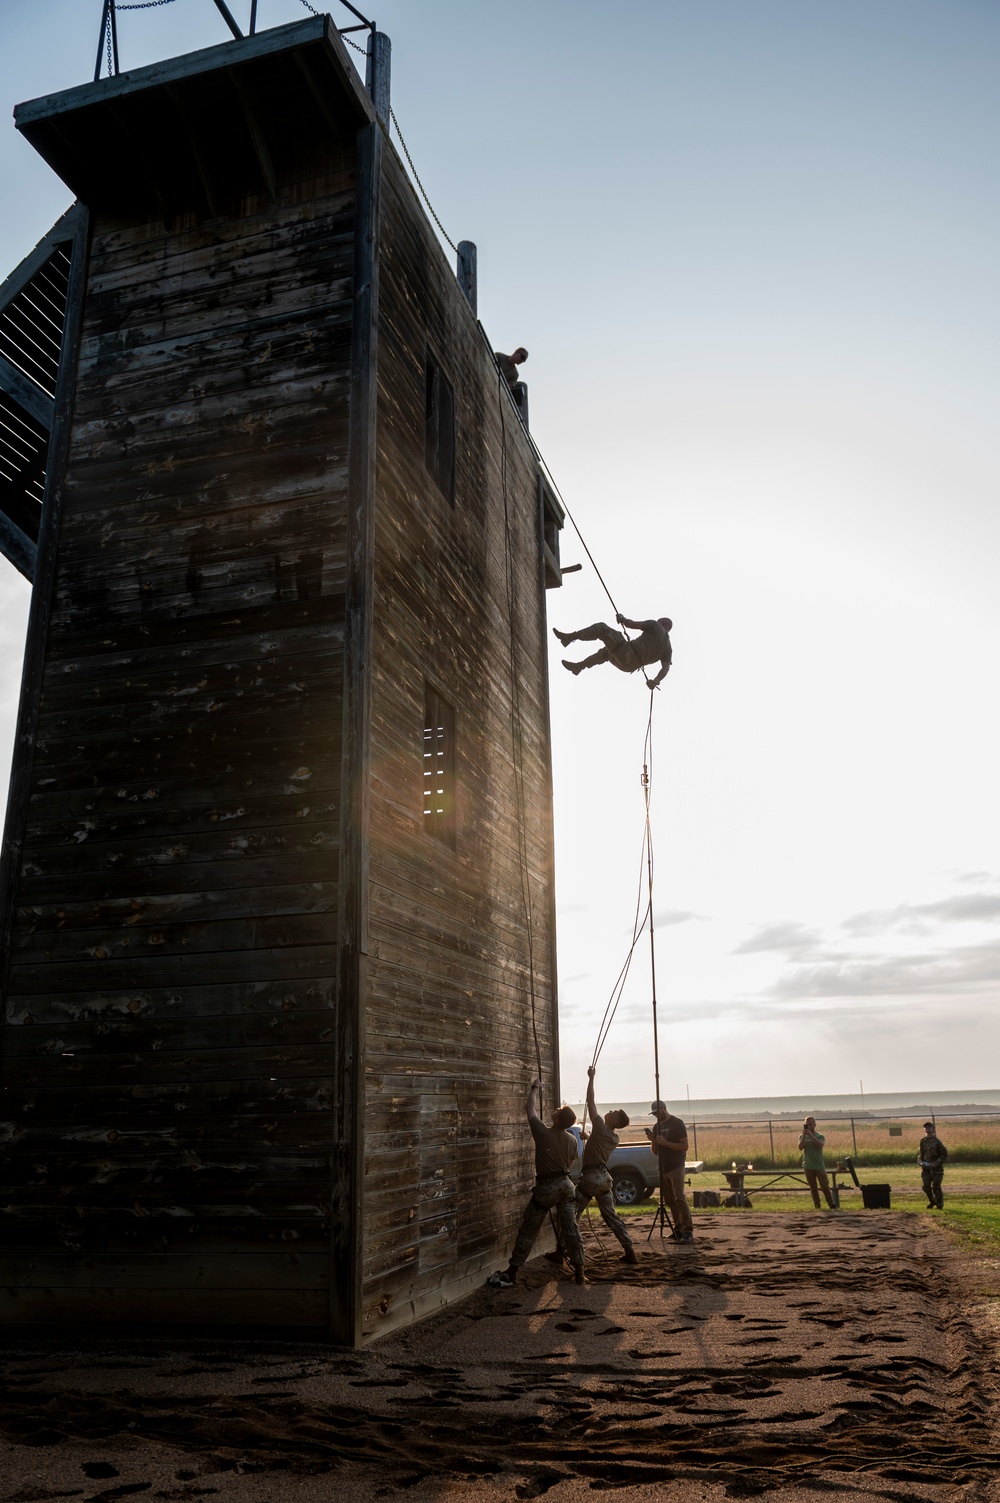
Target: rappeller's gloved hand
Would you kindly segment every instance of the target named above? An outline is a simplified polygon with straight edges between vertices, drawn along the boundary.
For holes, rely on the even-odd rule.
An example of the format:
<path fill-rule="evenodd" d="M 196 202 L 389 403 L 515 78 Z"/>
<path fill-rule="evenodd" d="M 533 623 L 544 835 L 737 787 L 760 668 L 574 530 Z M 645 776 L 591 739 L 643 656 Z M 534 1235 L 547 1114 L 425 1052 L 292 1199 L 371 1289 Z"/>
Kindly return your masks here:
<path fill-rule="evenodd" d="M 616 622 L 620 625 L 625 625 L 625 619 L 622 613 L 618 612 L 616 615 Z"/>

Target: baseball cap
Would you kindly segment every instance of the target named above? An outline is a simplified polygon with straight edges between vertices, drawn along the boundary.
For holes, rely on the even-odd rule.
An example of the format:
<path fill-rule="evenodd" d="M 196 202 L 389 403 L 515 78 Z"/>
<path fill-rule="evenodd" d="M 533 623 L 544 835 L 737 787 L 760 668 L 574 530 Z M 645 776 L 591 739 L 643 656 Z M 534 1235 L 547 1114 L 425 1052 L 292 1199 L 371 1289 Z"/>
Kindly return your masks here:
<path fill-rule="evenodd" d="M 649 1114 L 654 1115 L 658 1114 L 661 1110 L 666 1112 L 667 1108 L 666 1102 L 658 1101 L 653 1101 L 651 1105 Z"/>

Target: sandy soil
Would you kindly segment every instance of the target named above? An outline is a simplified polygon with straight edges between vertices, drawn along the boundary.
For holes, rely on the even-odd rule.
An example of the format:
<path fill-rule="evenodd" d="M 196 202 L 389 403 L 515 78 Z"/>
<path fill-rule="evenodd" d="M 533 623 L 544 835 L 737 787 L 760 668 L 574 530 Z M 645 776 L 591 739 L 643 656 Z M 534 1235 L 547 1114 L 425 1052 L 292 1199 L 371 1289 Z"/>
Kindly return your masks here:
<path fill-rule="evenodd" d="M 748 1213 L 738 1218 L 696 1217 L 697 1244 L 642 1243 L 639 1268 L 623 1267 L 611 1239 L 588 1242 L 590 1283 L 581 1289 L 537 1259 L 514 1291 L 481 1291 L 439 1316 L 357 1355 L 301 1344 L 106 1339 L 83 1344 L 9 1337 L 0 1367 L 0 1503 L 46 1503 L 50 1499 L 215 1499 L 217 1503 L 452 1503 L 544 1497 L 547 1503 L 576 1503 L 610 1491 L 618 1503 L 715 1503 L 727 1497 L 780 1497 L 784 1503 L 879 1499 L 902 1503 L 1000 1503 L 1000 1432 L 996 1429 L 997 1305 L 971 1289 L 967 1262 L 926 1219 L 885 1214 Z"/>

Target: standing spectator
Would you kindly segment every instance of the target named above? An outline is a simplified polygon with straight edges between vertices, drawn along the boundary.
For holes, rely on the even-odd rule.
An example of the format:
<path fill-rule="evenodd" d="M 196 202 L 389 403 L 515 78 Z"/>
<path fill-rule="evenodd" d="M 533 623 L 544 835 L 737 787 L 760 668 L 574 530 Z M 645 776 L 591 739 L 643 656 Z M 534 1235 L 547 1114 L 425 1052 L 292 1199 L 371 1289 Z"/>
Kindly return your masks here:
<path fill-rule="evenodd" d="M 920 1141 L 918 1152 L 918 1160 L 922 1173 L 922 1187 L 927 1197 L 929 1209 L 943 1209 L 943 1197 L 942 1184 L 945 1160 L 948 1156 L 948 1150 L 937 1136 L 935 1124 L 931 1122 L 924 1123 L 925 1135 Z"/>
<path fill-rule="evenodd" d="M 693 1243 L 692 1217 L 685 1198 L 685 1171 L 688 1142 L 686 1123 L 672 1115 L 664 1101 L 651 1103 L 650 1114 L 657 1118 L 655 1129 L 646 1129 L 652 1151 L 658 1156 L 661 1193 L 674 1225 L 674 1237 L 681 1243 Z"/>
<path fill-rule="evenodd" d="M 815 1208 L 821 1209 L 820 1192 L 821 1188 L 830 1209 L 836 1209 L 825 1168 L 824 1155 L 825 1136 L 816 1131 L 816 1118 L 809 1116 L 804 1120 L 803 1129 L 798 1141 L 798 1146 L 803 1154 L 803 1167 Z"/>

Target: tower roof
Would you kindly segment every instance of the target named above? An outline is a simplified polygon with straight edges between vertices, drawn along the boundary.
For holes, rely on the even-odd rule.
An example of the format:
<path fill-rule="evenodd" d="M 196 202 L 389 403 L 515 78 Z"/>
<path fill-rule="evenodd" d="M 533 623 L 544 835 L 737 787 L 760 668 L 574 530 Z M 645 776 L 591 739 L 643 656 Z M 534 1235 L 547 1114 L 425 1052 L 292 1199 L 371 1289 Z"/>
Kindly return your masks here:
<path fill-rule="evenodd" d="M 330 17 L 320 16 L 171 59 L 17 105 L 14 114 L 17 127 L 80 200 L 110 213 L 164 215 L 192 209 L 214 213 L 235 194 L 250 188 L 271 190 L 284 163 L 347 135 L 360 124 L 374 119 L 373 107 Z"/>

